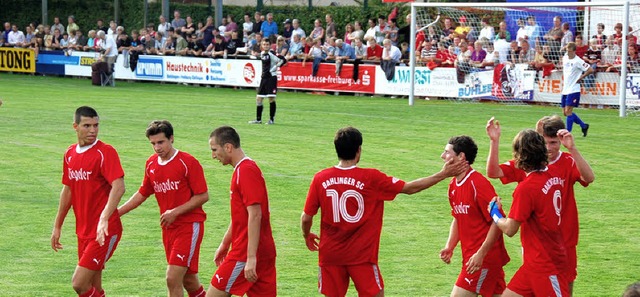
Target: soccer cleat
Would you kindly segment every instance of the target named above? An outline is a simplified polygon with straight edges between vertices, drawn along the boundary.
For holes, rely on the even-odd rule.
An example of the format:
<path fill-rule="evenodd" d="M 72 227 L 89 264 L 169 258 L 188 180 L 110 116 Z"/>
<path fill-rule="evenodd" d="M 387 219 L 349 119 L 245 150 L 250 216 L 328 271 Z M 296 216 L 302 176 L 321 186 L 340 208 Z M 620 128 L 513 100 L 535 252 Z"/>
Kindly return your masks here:
<path fill-rule="evenodd" d="M 586 137 L 590 126 L 588 125 L 590 124 L 585 124 L 585 126 L 586 127 L 582 128 L 583 137 Z"/>
<path fill-rule="evenodd" d="M 260 124 L 263 122 L 258 120 L 257 120 L 253 120 L 248 122 L 250 124 Z"/>
<path fill-rule="evenodd" d="M 265 124 L 270 125 L 271 125 L 275 124 L 274 120 L 270 120 Z"/>

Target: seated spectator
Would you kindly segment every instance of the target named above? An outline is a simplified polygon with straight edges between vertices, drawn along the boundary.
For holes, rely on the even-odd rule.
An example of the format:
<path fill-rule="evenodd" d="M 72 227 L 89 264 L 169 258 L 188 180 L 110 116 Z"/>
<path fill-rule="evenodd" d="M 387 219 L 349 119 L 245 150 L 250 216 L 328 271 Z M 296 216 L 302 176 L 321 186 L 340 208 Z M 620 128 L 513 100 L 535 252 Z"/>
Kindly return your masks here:
<path fill-rule="evenodd" d="M 495 36 L 495 32 L 493 27 L 489 23 L 489 19 L 488 17 L 484 17 L 483 19 L 482 17 L 481 24 L 482 28 L 478 37 L 478 39 L 485 38 L 489 40 L 494 40 Z"/>
<path fill-rule="evenodd" d="M 459 19 L 459 25 L 454 30 L 454 37 L 458 37 L 461 39 L 467 39 L 467 35 L 471 30 L 471 26 L 470 28 L 467 24 L 467 20 L 466 16 L 462 15 Z"/>
<path fill-rule="evenodd" d="M 372 38 L 368 40 L 367 55 L 365 56 L 367 56 L 366 60 L 376 61 L 380 61 L 382 57 L 383 50 L 382 46 L 379 45 L 374 38 Z"/>
<path fill-rule="evenodd" d="M 522 41 L 528 40 L 528 31 L 525 27 L 525 22 L 524 18 L 519 18 L 517 21 L 518 29 L 516 37 L 516 41 L 518 42 L 518 46 L 522 48 Z"/>
<path fill-rule="evenodd" d="M 622 37 L 623 39 L 622 30 L 622 23 L 617 23 L 614 28 L 615 32 L 615 33 L 611 35 L 611 39 L 613 39 L 614 43 L 621 47 L 622 43 Z"/>
<path fill-rule="evenodd" d="M 452 45 L 447 49 L 444 42 L 438 42 L 438 48 L 434 62 L 436 63 L 436 66 L 441 67 L 454 67 L 454 63 L 456 58 L 456 56 L 454 52 L 454 48 Z"/>
<path fill-rule="evenodd" d="M 281 36 L 278 36 L 275 43 L 276 47 L 275 53 L 282 56 L 286 56 L 287 55 L 289 50 L 289 46 L 286 41 L 285 37 Z"/>
<path fill-rule="evenodd" d="M 361 40 L 361 42 L 364 37 L 364 33 L 365 33 L 362 28 L 360 21 L 354 21 L 354 26 L 353 24 L 354 29 L 349 38 L 352 42 L 354 40 L 357 38 Z"/>
<path fill-rule="evenodd" d="M 518 57 L 518 59 L 517 63 L 529 64 L 530 66 L 533 61 L 534 61 L 535 57 L 535 53 L 530 47 L 528 40 L 523 40 L 521 44 L 522 45 L 519 52 Z"/>
<path fill-rule="evenodd" d="M 607 37 L 603 32 L 605 28 L 605 25 L 602 23 L 598 23 L 597 26 L 597 33 L 594 35 L 593 35 L 592 39 L 596 39 L 598 47 L 602 50 L 604 48 L 607 38 Z"/>
<path fill-rule="evenodd" d="M 549 60 L 548 55 L 549 50 L 550 52 L 550 47 L 547 45 L 542 46 L 538 45 L 536 48 L 536 52 L 533 64 L 534 69 L 538 71 L 542 71 L 544 78 L 550 75 L 552 70 L 555 68 L 555 64 Z"/>
<path fill-rule="evenodd" d="M 105 44 L 105 40 L 107 39 L 100 38 L 99 34 L 97 34 L 101 31 L 97 31 L 96 33 L 96 37 L 94 40 L 94 45 L 95 51 L 99 51 L 98 52 L 102 49 Z M 110 37 L 111 35 L 104 34 L 106 35 L 104 36 L 108 36 Z"/>
<path fill-rule="evenodd" d="M 64 37 L 61 33 L 60 30 L 56 29 L 54 32 L 51 42 L 51 44 L 50 48 L 53 50 L 59 50 L 63 49 L 63 43 L 62 41 Z M 64 42 L 66 43 L 66 39 Z"/>
<path fill-rule="evenodd" d="M 163 54 L 161 55 L 171 56 L 175 55 L 175 45 L 174 38 L 170 35 L 168 35 L 165 40 L 161 53 Z M 157 34 L 162 34 L 159 32 L 157 32 Z M 167 30 L 166 32 L 169 33 L 171 33 Z"/>
<path fill-rule="evenodd" d="M 505 38 L 504 39 L 508 42 L 512 41 L 511 40 L 511 35 L 509 31 L 507 30 L 507 26 L 506 22 L 503 21 L 499 23 L 499 29 L 497 33 L 495 35 L 495 40 L 498 40 L 499 36 L 497 36 L 501 33 L 503 33 L 505 34 Z"/>
<path fill-rule="evenodd" d="M 252 44 L 251 45 L 249 49 L 250 50 L 249 53 L 256 58 L 260 56 L 261 51 L 261 47 L 260 45 L 262 41 L 263 37 L 262 33 L 255 33 Z"/>
<path fill-rule="evenodd" d="M 83 34 L 81 30 L 77 30 L 76 33 L 76 45 L 74 49 L 74 50 L 83 51 L 85 47 L 86 47 L 88 42 L 88 38 L 85 36 Z"/>
<path fill-rule="evenodd" d="M 410 62 L 410 56 L 409 43 L 407 42 L 402 42 L 400 45 L 401 54 L 402 54 L 400 62 L 408 66 Z"/>
<path fill-rule="evenodd" d="M 365 46 L 360 38 L 355 38 L 353 41 L 354 46 L 354 50 L 356 57 L 357 60 L 365 60 L 367 57 L 367 46 Z"/>
<path fill-rule="evenodd" d="M 351 45 L 352 41 L 352 35 L 354 31 L 354 27 L 353 26 L 351 23 L 347 23 L 345 26 L 345 31 L 343 39 L 345 43 Z"/>
<path fill-rule="evenodd" d="M 437 49 L 432 46 L 431 42 L 428 42 L 426 39 L 422 44 L 419 52 L 418 53 L 418 57 L 417 61 L 418 63 L 419 61 L 420 65 L 426 65 L 430 62 L 435 61 L 437 53 Z"/>
<path fill-rule="evenodd" d="M 518 63 L 519 58 L 519 54 L 520 50 L 518 47 L 517 41 L 512 41 L 508 44 L 510 45 L 507 55 L 507 62 L 514 64 Z"/>
<path fill-rule="evenodd" d="M 219 36 L 215 36 L 214 48 L 211 52 L 211 57 L 215 59 L 220 58 L 226 58 L 227 54 L 227 44 L 222 35 L 217 35 Z"/>
<path fill-rule="evenodd" d="M 155 25 L 152 23 L 148 23 L 146 29 L 150 36 L 155 39 L 156 33 L 155 29 Z"/>
<path fill-rule="evenodd" d="M 437 47 L 438 42 L 440 42 L 440 38 L 438 34 L 436 33 L 435 28 L 434 26 L 429 26 L 427 30 L 427 34 L 425 36 L 425 41 L 427 41 L 431 43 L 433 47 Z"/>
<path fill-rule="evenodd" d="M 13 47 L 18 47 L 23 44 L 24 44 L 25 40 L 25 37 L 23 32 L 18 30 L 18 26 L 14 23 L 11 27 L 11 31 L 7 34 L 7 38 L 6 43 Z"/>
<path fill-rule="evenodd" d="M 304 67 L 307 60 L 311 60 L 315 64 L 324 59 L 325 54 L 322 48 L 321 40 L 320 39 L 316 39 L 308 38 L 308 42 L 314 43 L 313 44 L 313 46 L 309 48 L 309 50 L 307 54 L 303 56 L 302 66 Z"/>
<path fill-rule="evenodd" d="M 331 62 L 335 61 L 336 55 L 336 37 L 332 37 L 327 39 L 327 41 L 323 46 L 323 51 L 325 54 L 324 60 Z"/>
<path fill-rule="evenodd" d="M 132 37 L 129 36 L 126 32 L 123 27 L 118 27 L 118 31 L 119 33 L 118 38 L 116 42 L 118 48 L 118 52 L 121 53 L 126 50 L 130 50 L 129 49 L 132 45 Z M 170 31 L 170 33 L 172 32 L 174 31 Z"/>
<path fill-rule="evenodd" d="M 578 34 L 575 38 L 576 50 L 576 55 L 579 57 L 583 57 L 586 53 L 589 48 L 589 45 L 586 43 L 584 43 L 582 35 Z"/>
<path fill-rule="evenodd" d="M 227 43 L 227 55 L 230 56 L 236 56 L 238 53 L 238 48 L 244 48 L 244 44 L 243 40 L 239 35 L 238 31 L 235 31 L 231 32 L 231 37 Z"/>
<path fill-rule="evenodd" d="M 617 58 L 621 55 L 621 51 L 620 46 L 616 43 L 615 38 L 607 38 L 605 42 L 606 42 L 606 47 L 602 51 L 602 59 L 601 64 L 602 68 L 606 70 L 606 69 L 614 64 Z"/>
<path fill-rule="evenodd" d="M 396 63 L 400 62 L 400 60 L 402 56 L 402 54 L 399 48 L 393 45 L 391 40 L 389 39 L 384 39 L 383 41 L 382 60 L 387 60 L 392 61 Z"/>
<path fill-rule="evenodd" d="M 306 38 L 306 34 L 304 30 L 300 27 L 300 24 L 298 19 L 293 19 L 292 24 L 293 29 L 292 34 L 292 36 L 296 34 L 298 34 L 302 40 L 303 37 L 304 38 Z"/>
<path fill-rule="evenodd" d="M 70 31 L 69 30 L 69 35 L 65 38 L 67 38 L 67 43 L 66 47 L 67 49 L 72 51 L 75 50 L 77 42 L 76 35 L 76 31 L 74 30 Z"/>
<path fill-rule="evenodd" d="M 179 31 L 169 31 L 173 33 L 173 37 L 175 41 L 175 55 L 178 56 L 186 56 L 189 49 L 188 47 L 188 43 L 186 40 Z"/>
<path fill-rule="evenodd" d="M 506 35 L 503 31 L 498 33 L 498 38 L 494 43 L 494 47 L 495 49 L 499 54 L 500 63 L 504 63 L 508 61 L 508 55 L 511 49 L 511 47 L 510 43 L 506 41 Z"/>
<path fill-rule="evenodd" d="M 303 53 L 304 49 L 304 45 L 299 34 L 297 33 L 293 33 L 293 38 L 290 44 L 288 53 L 285 56 L 286 59 L 289 60 L 299 59 Z"/>
<path fill-rule="evenodd" d="M 474 44 L 474 48 L 471 53 L 470 60 L 469 62 L 472 67 L 479 68 L 484 68 L 484 61 L 487 55 L 487 53 L 482 47 L 483 43 L 480 41 L 476 41 Z"/>
<path fill-rule="evenodd" d="M 336 39 L 335 44 L 335 51 L 336 71 L 336 75 L 339 75 L 341 71 L 342 65 L 345 61 L 350 60 L 355 60 L 356 56 L 355 55 L 355 51 L 353 47 L 345 42 L 341 39 Z"/>
<path fill-rule="evenodd" d="M 33 32 L 33 27 L 29 26 L 28 25 L 25 29 L 26 34 L 24 34 L 24 41 L 18 44 L 21 47 L 25 48 L 29 48 L 35 45 L 36 44 L 36 40 L 34 30 Z"/>
<path fill-rule="evenodd" d="M 197 57 L 202 55 L 203 47 L 200 41 L 197 40 L 197 34 L 187 35 L 188 46 L 187 55 L 190 56 Z"/>
<path fill-rule="evenodd" d="M 314 28 L 310 34 L 309 36 L 313 39 L 315 40 L 316 39 L 324 40 L 324 29 L 322 26 L 322 22 L 318 19 L 317 18 L 314 22 Z"/>
<path fill-rule="evenodd" d="M 637 42 L 638 40 L 638 38 L 632 34 L 630 33 L 633 32 L 633 29 L 630 25 L 628 29 L 629 34 L 627 36 L 628 44 L 635 45 L 633 46 L 638 46 Z"/>
<path fill-rule="evenodd" d="M 486 53 L 485 59 L 483 60 L 482 65 L 485 69 L 492 69 L 496 66 L 495 65 L 499 64 L 499 53 L 496 51 L 494 49 L 493 43 L 489 42 L 486 45 L 485 49 Z"/>
<path fill-rule="evenodd" d="M 627 69 L 628 73 L 640 73 L 640 58 L 638 54 L 638 50 L 636 44 L 628 44 Z M 622 67 L 622 61 L 621 57 L 618 57 L 612 66 L 611 66 L 606 69 L 606 72 L 620 72 Z"/>
<path fill-rule="evenodd" d="M 153 55 L 157 54 L 156 47 L 156 37 L 152 37 L 150 31 L 146 30 L 145 34 L 144 43 L 144 50 L 145 54 L 152 55 Z"/>
<path fill-rule="evenodd" d="M 466 41 L 462 41 L 459 48 L 460 48 L 460 53 L 456 58 L 454 65 L 456 68 L 465 73 L 469 73 L 471 69 L 470 67 L 471 57 L 471 53 L 468 49 Z"/>

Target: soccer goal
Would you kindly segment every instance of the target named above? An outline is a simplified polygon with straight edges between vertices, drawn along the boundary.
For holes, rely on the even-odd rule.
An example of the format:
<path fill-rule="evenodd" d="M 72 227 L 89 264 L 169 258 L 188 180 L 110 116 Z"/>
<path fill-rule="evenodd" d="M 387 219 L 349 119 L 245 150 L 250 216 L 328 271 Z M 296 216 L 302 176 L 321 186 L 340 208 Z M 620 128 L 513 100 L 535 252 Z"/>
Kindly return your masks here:
<path fill-rule="evenodd" d="M 593 106 L 620 108 L 620 116 L 625 116 L 627 103 L 634 107 L 640 103 L 640 67 L 635 67 L 635 61 L 627 61 L 629 46 L 637 46 L 640 17 L 628 17 L 640 15 L 638 0 L 631 4 L 627 1 L 586 2 L 468 3 L 411 3 L 411 13 L 412 31 L 410 65 L 409 105 L 413 105 L 415 97 L 437 97 L 453 99 L 492 100 L 508 103 L 538 102 L 559 103 L 562 89 L 562 59 L 568 42 L 575 42 L 577 55 L 584 59 L 588 57 L 596 73 L 582 81 L 581 103 Z M 422 47 L 423 40 L 438 48 L 438 53 L 435 57 Z M 454 54 L 456 62 L 454 67 L 441 62 L 451 59 Z"/>

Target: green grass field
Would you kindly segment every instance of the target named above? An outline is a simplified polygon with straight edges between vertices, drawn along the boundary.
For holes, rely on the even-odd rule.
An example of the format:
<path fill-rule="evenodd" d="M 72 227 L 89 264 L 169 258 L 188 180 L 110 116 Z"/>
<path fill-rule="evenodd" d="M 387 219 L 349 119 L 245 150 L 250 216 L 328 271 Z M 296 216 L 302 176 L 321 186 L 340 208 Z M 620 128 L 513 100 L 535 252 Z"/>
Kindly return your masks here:
<path fill-rule="evenodd" d="M 521 129 L 532 128 L 539 117 L 560 112 L 558 107 L 528 106 L 421 101 L 409 108 L 405 99 L 310 95 L 283 91 L 278 97 L 277 125 L 247 125 L 255 113 L 255 91 L 197 87 L 169 84 L 119 82 L 116 88 L 93 87 L 87 79 L 1 74 L 0 78 L 1 97 L 4 102 L 0 112 L 0 296 L 74 296 L 70 281 L 77 259 L 73 216 L 70 212 L 65 223 L 61 240 L 66 249 L 56 254 L 50 247 L 50 234 L 59 199 L 62 158 L 65 149 L 77 140 L 71 124 L 73 112 L 79 105 L 92 105 L 101 115 L 100 138 L 118 149 L 125 171 L 127 190 L 122 203 L 135 192 L 142 179 L 144 162 L 153 151 L 144 135 L 147 124 L 153 119 L 169 119 L 174 125 L 177 148 L 191 153 L 203 164 L 209 187 L 210 200 L 204 207 L 208 215 L 200 260 L 200 279 L 207 285 L 214 271 L 213 254 L 229 222 L 229 186 L 232 170 L 211 159 L 207 136 L 218 125 L 232 125 L 239 131 L 245 152 L 262 166 L 270 196 L 273 231 L 278 253 L 278 290 L 280 296 L 317 296 L 317 254 L 307 251 L 299 226 L 299 218 L 313 173 L 337 163 L 332 141 L 335 130 L 346 125 L 358 127 L 364 135 L 362 167 L 376 167 L 389 174 L 408 180 L 432 174 L 442 166 L 440 155 L 450 135 L 471 135 L 479 145 L 478 159 L 474 167 L 484 173 L 489 141 L 483 129 L 487 119 L 494 115 L 503 125 L 501 160 L 509 159 L 511 138 Z M 577 187 L 576 193 L 580 214 L 579 275 L 575 285 L 575 296 L 620 296 L 625 287 L 640 278 L 640 211 L 636 181 L 640 173 L 640 121 L 637 117 L 619 118 L 616 110 L 578 110 L 579 115 L 592 125 L 588 138 L 577 137 L 577 146 L 596 172 L 596 181 L 587 188 Z M 393 202 L 387 203 L 380 252 L 380 265 L 388 296 L 448 296 L 461 267 L 459 247 L 450 266 L 442 263 L 438 255 L 446 240 L 451 219 L 446 193 L 447 181 L 414 196 L 401 195 Z M 124 230 L 123 238 L 102 279 L 109 296 L 166 296 L 164 275 L 166 267 L 155 199 L 151 199 L 123 218 Z M 519 235 L 505 240 L 512 260 L 506 267 L 507 282 L 521 264 Z M 514 186 L 492 181 L 508 210 Z M 347 296 L 358 296 L 352 287 Z M 320 225 L 316 217 L 314 231 Z"/>

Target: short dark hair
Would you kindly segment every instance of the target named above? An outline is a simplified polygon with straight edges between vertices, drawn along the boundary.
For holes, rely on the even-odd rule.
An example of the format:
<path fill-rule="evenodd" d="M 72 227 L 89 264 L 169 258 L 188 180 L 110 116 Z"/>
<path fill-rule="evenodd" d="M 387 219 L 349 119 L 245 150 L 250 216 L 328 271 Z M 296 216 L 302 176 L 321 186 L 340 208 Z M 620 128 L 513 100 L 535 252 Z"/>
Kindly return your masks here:
<path fill-rule="evenodd" d="M 238 134 L 235 129 L 229 126 L 221 126 L 212 131 L 210 135 L 210 139 L 214 139 L 217 144 L 221 146 L 228 143 L 232 144 L 234 148 L 240 148 L 240 138 Z"/>
<path fill-rule="evenodd" d="M 622 296 L 625 297 L 640 297 L 640 282 L 636 282 L 628 286 Z"/>
<path fill-rule="evenodd" d="M 170 122 L 166 120 L 153 120 L 148 126 L 145 133 L 146 137 L 148 138 L 151 136 L 156 135 L 162 133 L 166 136 L 167 139 L 171 138 L 172 135 L 173 137 L 173 128 Z"/>
<path fill-rule="evenodd" d="M 464 135 L 460 136 L 454 136 L 449 139 L 448 144 L 451 144 L 453 147 L 453 151 L 457 154 L 464 152 L 466 159 L 470 165 L 474 163 L 476 156 L 477 156 L 478 148 L 474 141 L 471 137 Z"/>
<path fill-rule="evenodd" d="M 539 120 L 540 125 L 536 129 L 538 133 L 544 136 L 551 137 L 556 137 L 558 130 L 565 129 L 565 125 L 563 120 L 557 115 L 550 116 L 546 116 Z"/>
<path fill-rule="evenodd" d="M 336 133 L 334 140 L 334 144 L 338 158 L 341 160 L 351 160 L 355 159 L 358 150 L 361 146 L 363 142 L 363 138 L 361 132 L 357 129 L 350 126 L 339 129 Z"/>
<path fill-rule="evenodd" d="M 99 117 L 96 111 L 96 110 L 91 107 L 87 106 L 82 106 L 78 108 L 77 108 L 75 112 L 74 121 L 77 124 L 79 124 L 81 120 L 81 117 L 88 117 L 90 118 Z"/>
<path fill-rule="evenodd" d="M 517 134 L 513 141 L 513 159 L 514 157 L 516 167 L 525 171 L 528 172 L 544 169 L 548 163 L 548 156 L 544 138 L 534 130 L 530 129 L 525 129 Z"/>

